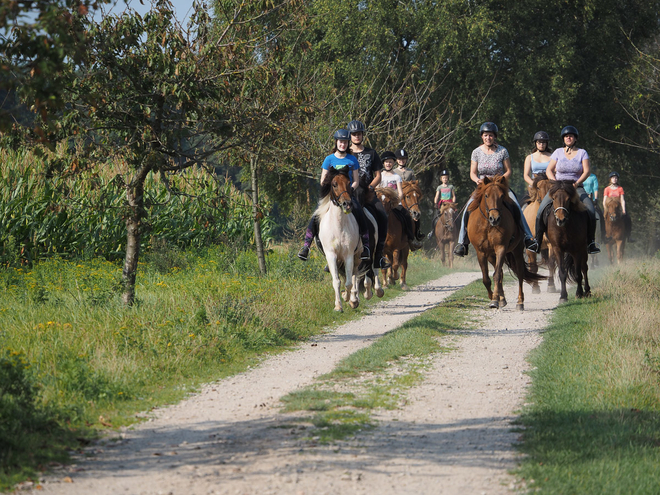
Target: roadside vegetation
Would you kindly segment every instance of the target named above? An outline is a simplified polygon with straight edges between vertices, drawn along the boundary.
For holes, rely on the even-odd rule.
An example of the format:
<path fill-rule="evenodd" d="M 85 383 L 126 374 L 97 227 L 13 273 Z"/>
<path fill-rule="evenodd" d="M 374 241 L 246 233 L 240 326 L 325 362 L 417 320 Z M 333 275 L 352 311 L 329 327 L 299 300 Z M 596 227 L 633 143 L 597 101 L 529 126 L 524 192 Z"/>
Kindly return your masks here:
<path fill-rule="evenodd" d="M 405 403 L 406 390 L 423 380 L 424 371 L 436 353 L 452 350 L 439 339 L 456 330 L 471 328 L 475 325 L 475 309 L 483 307 L 486 303 L 482 281 L 477 281 L 456 292 L 441 304 L 386 334 L 371 345 L 343 359 L 332 372 L 321 376 L 311 385 L 301 390 L 293 392 L 282 398 L 284 412 L 301 411 L 302 415 L 298 421 L 299 426 L 312 427 L 306 434 L 322 443 L 344 440 L 358 432 L 376 426 L 371 416 L 378 408 L 395 409 Z"/>
<path fill-rule="evenodd" d="M 656 494 L 660 485 L 660 343 L 660 260 L 656 258 L 643 261 L 637 260 L 609 269 L 596 287 L 590 300 L 571 301 L 556 310 L 542 344 L 533 354 L 532 388 L 520 421 L 524 429 L 521 450 L 526 456 L 517 474 L 528 489 L 543 493 Z"/>
<path fill-rule="evenodd" d="M 198 385 L 245 369 L 269 353 L 279 352 L 322 331 L 324 327 L 359 317 L 377 298 L 343 314 L 333 312 L 333 291 L 328 275 L 323 272 L 324 260 L 315 249 L 307 264 L 297 259 L 294 248 L 276 248 L 268 257 L 268 276 L 260 276 L 255 253 L 225 246 L 183 251 L 164 245 L 145 254 L 138 279 L 139 298 L 132 308 L 121 304 L 121 264 L 102 259 L 74 261 L 55 257 L 29 267 L 11 267 L 0 271 L 0 453 L 0 487 L 7 488 L 21 479 L 34 478 L 51 463 L 65 460 L 68 452 L 88 442 L 100 430 L 138 422 L 140 414 L 154 407 L 179 400 Z M 416 254 L 411 257 L 410 284 L 420 283 L 446 273 L 435 260 Z M 401 293 L 399 288 L 386 289 L 385 299 Z"/>

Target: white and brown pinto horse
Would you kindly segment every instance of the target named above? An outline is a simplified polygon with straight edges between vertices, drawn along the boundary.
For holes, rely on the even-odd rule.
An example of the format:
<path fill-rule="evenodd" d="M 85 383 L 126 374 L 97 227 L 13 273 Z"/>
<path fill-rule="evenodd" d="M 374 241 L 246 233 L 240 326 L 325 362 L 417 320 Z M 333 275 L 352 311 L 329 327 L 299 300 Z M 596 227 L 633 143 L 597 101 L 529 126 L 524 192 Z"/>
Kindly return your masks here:
<path fill-rule="evenodd" d="M 340 294 L 341 286 L 340 275 L 343 267 L 345 290 L 343 294 L 344 301 L 349 302 L 350 306 L 355 309 L 359 306 L 357 275 L 357 268 L 360 262 L 360 254 L 362 250 L 362 243 L 359 233 L 358 223 L 352 213 L 353 203 L 353 193 L 348 175 L 340 171 L 330 168 L 321 186 L 321 199 L 315 213 L 319 221 L 319 233 L 318 237 L 321 243 L 332 279 L 335 293 L 335 311 L 343 311 Z M 365 280 L 365 291 L 371 293 L 371 280 Z"/>

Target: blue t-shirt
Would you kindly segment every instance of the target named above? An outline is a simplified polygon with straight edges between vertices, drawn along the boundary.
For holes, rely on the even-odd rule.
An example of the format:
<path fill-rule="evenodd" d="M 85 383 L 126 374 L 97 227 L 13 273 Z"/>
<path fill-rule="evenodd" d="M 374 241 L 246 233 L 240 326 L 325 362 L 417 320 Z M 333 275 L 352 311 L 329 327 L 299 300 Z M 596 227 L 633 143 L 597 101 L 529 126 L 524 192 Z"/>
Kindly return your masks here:
<path fill-rule="evenodd" d="M 343 158 L 337 158 L 334 153 L 329 155 L 324 159 L 322 167 L 323 169 L 327 170 L 333 166 L 336 170 L 341 170 L 348 166 L 349 173 L 360 168 L 359 163 L 356 157 L 352 155 L 348 154 Z"/>
<path fill-rule="evenodd" d="M 589 177 L 583 182 L 583 187 L 586 193 L 590 195 L 597 191 L 599 186 L 597 176 L 593 173 L 591 173 Z"/>

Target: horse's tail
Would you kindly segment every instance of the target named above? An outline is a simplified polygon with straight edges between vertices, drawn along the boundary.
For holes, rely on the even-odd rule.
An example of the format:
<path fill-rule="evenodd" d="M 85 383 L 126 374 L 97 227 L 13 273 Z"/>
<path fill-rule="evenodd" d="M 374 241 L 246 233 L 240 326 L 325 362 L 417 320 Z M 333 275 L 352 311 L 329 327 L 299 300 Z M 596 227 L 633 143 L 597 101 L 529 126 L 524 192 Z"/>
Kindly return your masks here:
<path fill-rule="evenodd" d="M 574 262 L 573 257 L 568 253 L 564 253 L 562 262 L 562 266 L 564 270 L 567 275 L 567 281 L 571 283 L 577 283 L 578 276 L 580 272 L 580 267 L 576 266 Z"/>
<path fill-rule="evenodd" d="M 532 272 L 530 269 L 530 265 L 521 257 L 520 259 L 522 264 L 523 271 L 523 281 L 531 284 L 534 282 L 542 281 L 547 279 L 547 276 Z M 505 263 L 511 271 L 515 274 L 517 274 L 517 260 L 513 252 L 508 252 L 505 257 Z"/>

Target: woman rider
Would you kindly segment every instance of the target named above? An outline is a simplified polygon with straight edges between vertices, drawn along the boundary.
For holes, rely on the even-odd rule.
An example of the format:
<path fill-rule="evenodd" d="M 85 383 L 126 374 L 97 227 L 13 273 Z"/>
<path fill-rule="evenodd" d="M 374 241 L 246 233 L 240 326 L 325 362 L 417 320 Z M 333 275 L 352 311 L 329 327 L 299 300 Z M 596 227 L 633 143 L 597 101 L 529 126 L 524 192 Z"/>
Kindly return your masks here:
<path fill-rule="evenodd" d="M 532 185 L 535 176 L 540 173 L 545 173 L 547 167 L 551 158 L 551 151 L 548 146 L 549 136 L 545 131 L 539 131 L 533 136 L 534 149 L 531 154 L 526 157 L 524 164 L 524 179 L 527 184 Z"/>
<path fill-rule="evenodd" d="M 599 253 L 600 249 L 595 240 L 596 221 L 594 205 L 589 196 L 584 190 L 583 183 L 590 175 L 590 160 L 587 151 L 577 147 L 576 143 L 579 135 L 578 130 L 570 125 L 563 128 L 561 132 L 561 137 L 564 147 L 554 151 L 545 172 L 550 180 L 571 180 L 579 195 L 580 199 L 587 209 L 588 213 L 588 229 L 587 233 L 588 253 L 593 254 Z M 536 221 L 536 230 L 537 252 L 540 248 L 540 244 L 547 227 L 543 219 L 543 211 L 553 201 L 547 193 L 538 210 Z"/>
<path fill-rule="evenodd" d="M 359 165 L 359 177 L 367 182 L 369 190 L 374 191 L 379 185 L 381 181 L 381 175 L 382 163 L 380 157 L 374 150 L 363 145 L 365 129 L 364 124 L 360 121 L 354 120 L 348 123 L 348 130 L 351 142 L 350 147 L 351 153 L 357 158 Z M 374 217 L 377 223 L 378 231 L 378 241 L 376 247 L 374 259 L 377 268 L 388 269 L 392 264 L 382 255 L 387 233 L 387 214 L 381 202 L 374 193 L 373 200 L 365 205 Z"/>
<path fill-rule="evenodd" d="M 502 175 L 508 179 L 512 173 L 511 165 L 508 151 L 502 146 L 496 143 L 498 128 L 493 122 L 486 122 L 480 126 L 480 134 L 483 143 L 472 152 L 471 161 L 470 177 L 477 185 L 482 184 L 484 177 L 492 177 L 496 175 Z M 515 194 L 509 188 L 509 195 L 517 207 L 512 213 L 516 221 L 523 231 L 525 247 L 529 250 L 537 250 L 537 244 L 533 237 L 521 210 Z M 462 219 L 458 242 L 453 253 L 462 257 L 468 254 L 467 222 L 469 215 L 467 205 L 466 206 Z M 473 197 L 469 198 L 468 205 L 473 201 Z"/>
<path fill-rule="evenodd" d="M 329 170 L 332 166 L 337 170 L 348 169 L 350 178 L 352 179 L 352 187 L 354 190 L 358 187 L 359 181 L 359 165 L 357 159 L 351 155 L 348 149 L 350 139 L 348 130 L 344 129 L 340 129 L 335 132 L 334 136 L 335 144 L 332 153 L 325 158 L 322 166 L 321 181 L 322 184 Z M 369 235 L 367 221 L 361 206 L 353 195 L 352 202 L 352 212 L 357 221 L 363 245 L 363 251 L 361 255 L 361 260 L 368 260 L 370 257 L 369 242 Z M 298 253 L 298 257 L 305 262 L 308 259 L 310 247 L 313 240 L 318 234 L 318 218 L 313 214 L 308 225 L 306 232 L 303 246 Z"/>

